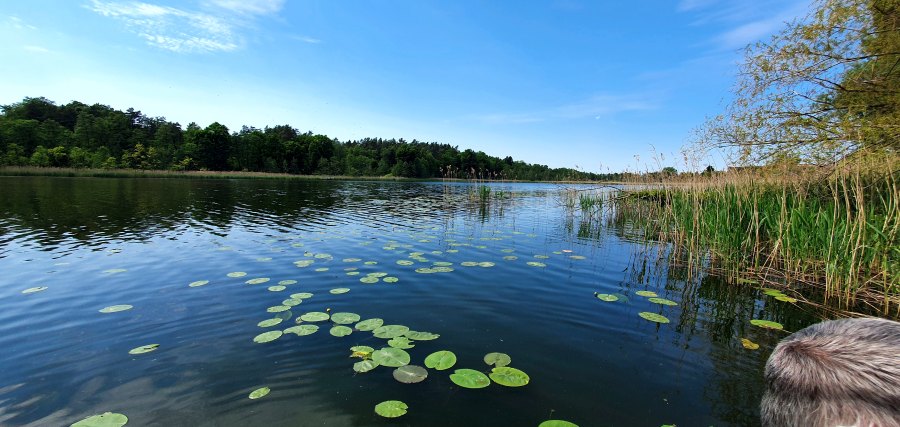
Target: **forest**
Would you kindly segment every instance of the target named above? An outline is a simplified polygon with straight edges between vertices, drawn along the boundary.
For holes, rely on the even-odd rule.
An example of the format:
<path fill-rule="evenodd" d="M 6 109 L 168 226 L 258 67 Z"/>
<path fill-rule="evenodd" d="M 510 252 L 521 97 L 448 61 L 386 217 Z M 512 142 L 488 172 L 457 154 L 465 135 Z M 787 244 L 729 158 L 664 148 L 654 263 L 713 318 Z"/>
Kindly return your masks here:
<path fill-rule="evenodd" d="M 278 125 L 261 129 L 247 126 L 233 132 L 217 121 L 203 128 L 192 122 L 185 128 L 162 117 L 150 117 L 132 108 L 122 111 L 103 104 L 88 105 L 76 100 L 62 106 L 44 97 L 28 97 L 21 101 L 0 107 L 0 166 L 62 167 L 108 169 L 241 171 L 340 176 L 388 176 L 418 178 L 442 178 L 544 181 L 573 180 L 619 180 L 620 174 L 598 174 L 567 168 L 556 168 L 514 160 L 511 156 L 500 158 L 470 149 L 461 150 L 448 144 L 399 139 L 366 138 L 352 141 L 340 141 L 322 134 L 304 133 L 289 125 Z"/>

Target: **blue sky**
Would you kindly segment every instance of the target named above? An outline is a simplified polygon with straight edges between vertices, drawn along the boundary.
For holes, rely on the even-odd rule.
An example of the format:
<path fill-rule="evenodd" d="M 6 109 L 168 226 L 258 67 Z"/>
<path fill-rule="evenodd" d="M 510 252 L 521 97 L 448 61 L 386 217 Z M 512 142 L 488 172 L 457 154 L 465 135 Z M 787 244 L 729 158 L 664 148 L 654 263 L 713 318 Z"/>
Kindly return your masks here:
<path fill-rule="evenodd" d="M 216 120 L 231 128 L 285 124 L 345 140 L 369 136 L 440 142 L 554 167 L 576 167 L 591 171 L 655 169 L 660 156 L 662 165 L 685 169 L 680 151 L 696 126 L 725 107 L 743 46 L 776 32 L 788 21 L 807 14 L 808 0 L 548 1 L 424 0 L 195 0 L 191 1 L 31 0 L 0 3 L 0 105 L 16 102 L 27 96 L 44 96 L 61 104 L 74 100 L 125 109 L 130 107 L 185 124 L 194 121 L 203 127 Z M 709 162 L 723 166 L 722 154 L 711 153 Z"/>

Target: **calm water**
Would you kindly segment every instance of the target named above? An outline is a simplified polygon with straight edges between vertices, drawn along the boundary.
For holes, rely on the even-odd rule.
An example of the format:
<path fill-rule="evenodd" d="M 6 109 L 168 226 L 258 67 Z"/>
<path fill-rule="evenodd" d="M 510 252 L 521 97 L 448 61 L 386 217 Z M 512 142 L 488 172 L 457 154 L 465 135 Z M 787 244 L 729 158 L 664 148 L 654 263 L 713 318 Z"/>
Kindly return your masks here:
<path fill-rule="evenodd" d="M 785 334 L 748 325 L 751 318 L 775 319 L 795 331 L 816 321 L 814 316 L 711 276 L 669 265 L 666 247 L 629 238 L 628 227 L 585 222 L 561 208 L 555 185 L 495 185 L 511 197 L 485 208 L 466 202 L 466 184 L 301 181 L 53 178 L 0 178 L 0 425 L 65 426 L 90 415 L 109 411 L 127 414 L 130 426 L 535 426 L 552 416 L 583 426 L 754 425 L 762 387 L 761 372 L 768 353 Z M 262 345 L 252 339 L 263 331 L 289 328 L 302 313 L 328 309 L 440 334 L 407 350 L 417 366 L 434 350 L 451 350 L 459 357 L 456 367 L 490 371 L 481 358 L 490 351 L 510 354 L 513 366 L 530 374 L 530 384 L 516 389 L 493 384 L 480 390 L 460 389 L 449 380 L 450 371 L 431 370 L 423 383 L 403 385 L 392 378 L 393 368 L 380 367 L 365 374 L 354 374 L 351 345 L 386 346 L 385 341 L 361 330 L 341 338 L 329 335 L 330 321 L 310 336 L 287 335 Z M 299 291 L 315 294 L 290 310 L 292 318 L 270 329 L 256 324 L 276 315 L 266 311 Z M 409 404 L 409 414 L 389 421 L 374 414 L 374 404 L 395 399 Z M 374 271 L 398 278 L 396 283 L 363 284 L 359 279 Z M 662 307 L 634 293 L 649 290 L 680 304 Z M 425 274 L 415 272 L 436 262 L 452 262 L 452 272 Z M 672 323 L 657 324 L 637 316 L 643 310 L 665 315 Z M 129 349 L 154 342 L 161 345 L 155 352 L 131 356 Z M 248 393 L 266 385 L 273 391 L 263 399 L 249 400 Z M 132 310 L 105 314 L 98 310 L 115 304 L 132 304 Z M 741 348 L 742 336 L 762 345 L 756 352 Z M 593 293 L 620 294 L 619 302 L 602 302 Z M 297 280 L 281 292 L 267 289 L 282 280 Z M 493 267 L 463 266 L 461 262 L 491 262 Z M 46 285 L 45 291 L 23 294 L 24 289 Z M 252 278 L 271 278 L 266 284 L 246 284 Z M 208 279 L 206 286 L 188 287 L 188 283 Z M 329 294 L 335 288 L 350 288 L 346 294 Z M 231 278 L 226 273 L 247 272 L 245 277 Z M 313 260 L 304 268 L 295 261 Z"/>

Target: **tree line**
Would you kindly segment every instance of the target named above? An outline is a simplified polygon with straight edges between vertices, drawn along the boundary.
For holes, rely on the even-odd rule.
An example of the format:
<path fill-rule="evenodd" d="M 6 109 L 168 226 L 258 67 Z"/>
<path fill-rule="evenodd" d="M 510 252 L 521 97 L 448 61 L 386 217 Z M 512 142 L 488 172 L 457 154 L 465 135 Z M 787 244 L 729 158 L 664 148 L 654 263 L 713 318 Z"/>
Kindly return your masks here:
<path fill-rule="evenodd" d="M 127 168 L 131 169 L 236 171 L 357 176 L 390 176 L 424 178 L 497 179 L 547 181 L 556 180 L 618 180 L 621 174 L 599 174 L 523 162 L 508 156 L 502 159 L 469 149 L 462 150 L 447 144 L 399 139 L 366 138 L 342 142 L 322 134 L 304 133 L 289 125 L 260 128 L 245 126 L 236 132 L 217 122 L 203 128 L 192 122 L 185 128 L 162 117 L 150 117 L 132 108 L 123 111 L 101 104 L 89 105 L 76 101 L 61 105 L 42 97 L 29 97 L 19 102 L 0 107 L 0 165 L 87 168 Z"/>

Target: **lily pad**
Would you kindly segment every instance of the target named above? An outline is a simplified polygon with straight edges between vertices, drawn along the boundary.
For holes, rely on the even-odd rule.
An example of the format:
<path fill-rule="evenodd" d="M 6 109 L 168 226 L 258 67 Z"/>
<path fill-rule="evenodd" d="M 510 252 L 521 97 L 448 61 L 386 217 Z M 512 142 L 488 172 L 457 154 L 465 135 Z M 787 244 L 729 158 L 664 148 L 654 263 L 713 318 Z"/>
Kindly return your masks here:
<path fill-rule="evenodd" d="M 203 286 L 208 284 L 210 282 L 207 280 L 199 280 L 201 281 L 196 281 L 192 282 L 187 286 L 191 287 L 198 287 Z"/>
<path fill-rule="evenodd" d="M 283 332 L 279 330 L 271 331 L 262 333 L 254 337 L 253 341 L 257 343 L 265 343 L 273 341 L 279 338 L 283 335 Z"/>
<path fill-rule="evenodd" d="M 397 337 L 405 334 L 411 330 L 407 327 L 402 325 L 384 325 L 373 330 L 374 336 L 380 338 L 385 339 L 389 339 Z"/>
<path fill-rule="evenodd" d="M 770 296 L 776 297 L 784 295 L 782 291 L 776 289 L 768 288 L 763 288 L 764 294 Z"/>
<path fill-rule="evenodd" d="M 358 271 L 348 271 L 346 274 L 346 275 L 351 276 L 356 276 L 360 274 L 360 272 Z"/>
<path fill-rule="evenodd" d="M 379 263 L 376 261 L 368 261 L 364 262 L 364 265 L 376 265 Z"/>
<path fill-rule="evenodd" d="M 255 278 L 253 279 L 247 280 L 245 283 L 252 285 L 261 284 L 270 281 L 270 278 Z"/>
<path fill-rule="evenodd" d="M 766 320 L 754 319 L 749 322 L 753 325 L 764 328 L 778 330 L 782 330 L 784 326 L 777 322 Z"/>
<path fill-rule="evenodd" d="M 516 256 L 504 256 L 503 259 L 509 261 L 513 261 L 518 259 L 518 257 Z"/>
<path fill-rule="evenodd" d="M 479 263 L 478 262 L 470 261 L 466 261 L 460 263 L 461 266 L 470 267 L 478 266 Z"/>
<path fill-rule="evenodd" d="M 239 272 L 231 272 L 226 275 L 227 276 L 233 278 L 238 278 L 246 276 L 247 274 L 246 272 L 242 272 L 238 271 Z"/>
<path fill-rule="evenodd" d="M 267 308 L 267 312 L 272 313 L 276 313 L 283 312 L 289 310 L 291 306 L 285 305 L 277 305 L 279 306 L 275 306 L 269 307 Z"/>
<path fill-rule="evenodd" d="M 426 367 L 438 370 L 445 370 L 451 368 L 456 364 L 457 358 L 455 354 L 450 351 L 443 350 L 432 353 L 425 358 L 424 363 Z"/>
<path fill-rule="evenodd" d="M 655 292 L 651 291 L 647 291 L 641 290 L 643 291 L 639 291 L 635 292 L 635 294 L 640 296 L 647 297 L 658 297 L 658 296 Z"/>
<path fill-rule="evenodd" d="M 304 292 L 305 293 L 294 293 L 289 296 L 293 299 L 307 299 L 312 297 L 313 295 L 312 293 L 308 293 Z"/>
<path fill-rule="evenodd" d="M 529 261 L 531 262 L 527 262 L 527 265 L 540 268 L 546 267 L 546 264 L 541 262 Z"/>
<path fill-rule="evenodd" d="M 86 418 L 71 425 L 70 427 L 120 427 L 128 423 L 128 418 L 123 414 L 108 412 L 105 413 L 91 416 Z"/>
<path fill-rule="evenodd" d="M 384 323 L 383 319 L 377 318 L 371 318 L 357 323 L 355 326 L 356 329 L 362 331 L 372 331 L 382 326 Z"/>
<path fill-rule="evenodd" d="M 324 272 L 329 271 L 329 268 L 327 267 L 319 267 L 321 268 L 317 268 L 313 271 L 320 272 Z"/>
<path fill-rule="evenodd" d="M 776 296 L 775 299 L 780 301 L 792 303 L 796 303 L 798 300 L 794 298 L 790 297 L 786 295 L 779 295 L 781 296 Z"/>
<path fill-rule="evenodd" d="M 414 365 L 406 365 L 398 368 L 393 371 L 393 377 L 399 382 L 407 384 L 417 383 L 423 381 L 429 375 L 426 369 L 420 366 Z"/>
<path fill-rule="evenodd" d="M 391 339 L 387 342 L 390 347 L 402 349 L 409 349 L 415 346 L 409 339 L 403 336 L 399 336 Z"/>
<path fill-rule="evenodd" d="M 617 295 L 596 293 L 594 296 L 602 301 L 609 302 L 614 302 L 619 300 L 620 299 L 616 296 Z"/>
<path fill-rule="evenodd" d="M 359 362 L 354 363 L 353 370 L 358 373 L 363 373 L 368 372 L 374 369 L 379 366 L 378 362 L 370 359 L 366 359 Z"/>
<path fill-rule="evenodd" d="M 375 351 L 375 349 L 369 346 L 363 346 L 354 346 L 350 348 L 351 351 L 355 353 L 359 352 L 366 353 L 371 353 Z"/>
<path fill-rule="evenodd" d="M 386 278 L 385 276 L 382 280 L 387 283 L 395 283 L 399 281 L 398 277 L 388 276 Z"/>
<path fill-rule="evenodd" d="M 372 359 L 377 362 L 379 365 L 391 367 L 398 367 L 406 365 L 410 362 L 410 355 L 405 351 L 401 349 L 390 347 L 386 347 L 372 353 Z"/>
<path fill-rule="evenodd" d="M 528 384 L 530 380 L 530 377 L 522 371 L 515 368 L 503 366 L 493 368 L 489 378 L 498 384 L 509 387 L 520 387 Z"/>
<path fill-rule="evenodd" d="M 438 272 L 435 269 L 426 267 L 421 267 L 423 268 L 418 268 L 414 271 L 417 273 L 424 274 L 429 274 Z"/>
<path fill-rule="evenodd" d="M 752 342 L 750 339 L 746 338 L 741 338 L 741 343 L 744 348 L 752 350 L 755 350 L 759 348 L 759 344 Z"/>
<path fill-rule="evenodd" d="M 142 354 L 154 351 L 159 347 L 159 344 L 149 344 L 141 346 L 129 350 L 129 354 L 135 355 Z"/>
<path fill-rule="evenodd" d="M 316 322 L 325 321 L 329 319 L 330 315 L 324 312 L 309 312 L 300 316 L 301 320 L 309 322 Z"/>
<path fill-rule="evenodd" d="M 495 266 L 495 263 L 491 262 L 480 262 L 479 261 L 478 266 L 485 268 L 487 268 Z"/>
<path fill-rule="evenodd" d="M 289 298 L 282 301 L 282 305 L 290 307 L 293 307 L 302 303 L 302 300 L 298 299 Z"/>
<path fill-rule="evenodd" d="M 265 396 L 270 393 L 270 388 L 268 387 L 261 387 L 251 392 L 248 397 L 251 399 L 258 399 Z"/>
<path fill-rule="evenodd" d="M 441 335 L 428 332 L 409 331 L 404 334 L 405 338 L 406 337 L 413 340 L 420 341 L 427 341 L 437 339 Z"/>
<path fill-rule="evenodd" d="M 351 290 L 348 288 L 336 288 L 331 290 L 328 292 L 335 295 L 342 294 L 349 292 Z"/>
<path fill-rule="evenodd" d="M 639 312 L 639 316 L 647 320 L 658 323 L 670 323 L 669 319 L 661 315 L 655 313 L 647 312 Z"/>
<path fill-rule="evenodd" d="M 293 333 L 299 336 L 303 336 L 312 334 L 318 331 L 319 326 L 315 325 L 309 325 L 305 324 L 303 325 L 299 325 L 287 328 L 282 332 L 287 333 Z"/>
<path fill-rule="evenodd" d="M 492 352 L 484 356 L 484 360 L 486 364 L 495 366 L 496 367 L 503 367 L 508 365 L 512 362 L 510 356 L 504 353 Z"/>
<path fill-rule="evenodd" d="M 283 322 L 283 319 L 279 318 L 274 318 L 270 319 L 267 319 L 262 321 L 258 323 L 258 326 L 263 328 L 267 327 L 271 327 L 279 324 Z"/>
<path fill-rule="evenodd" d="M 335 313 L 331 315 L 331 319 L 334 323 L 341 324 L 349 324 L 357 322 L 360 320 L 360 316 L 356 313 L 342 312 L 338 312 L 340 313 Z"/>
<path fill-rule="evenodd" d="M 409 260 L 400 260 L 396 261 L 397 264 L 403 266 L 409 266 L 414 264 L 414 262 Z"/>
<path fill-rule="evenodd" d="M 647 301 L 654 303 L 670 306 L 676 306 L 679 304 L 675 302 L 664 298 L 652 297 L 647 299 L 649 300 Z"/>
<path fill-rule="evenodd" d="M 577 255 L 570 255 L 569 258 L 575 260 L 583 260 L 587 258 L 585 256 Z"/>
<path fill-rule="evenodd" d="M 460 387 L 472 389 L 478 389 L 486 387 L 490 385 L 491 381 L 484 373 L 471 369 L 457 369 L 450 377 L 451 381 Z"/>
<path fill-rule="evenodd" d="M 352 329 L 346 326 L 338 325 L 331 328 L 329 332 L 332 336 L 338 337 L 342 337 L 350 335 L 353 331 Z"/>
<path fill-rule="evenodd" d="M 282 285 L 275 285 L 267 288 L 269 291 L 274 292 L 278 292 L 282 291 L 286 289 L 286 287 Z"/>
<path fill-rule="evenodd" d="M 282 280 L 278 282 L 278 285 L 285 286 L 292 285 L 297 283 L 297 280 L 294 280 L 290 279 L 288 280 Z"/>
<path fill-rule="evenodd" d="M 538 427 L 580 427 L 575 424 L 568 421 L 562 420 L 548 420 L 541 423 Z"/>
<path fill-rule="evenodd" d="M 394 418 L 399 417 L 407 413 L 408 406 L 404 402 L 395 400 L 390 400 L 379 403 L 375 407 L 375 412 L 379 415 L 388 418 Z"/>
<path fill-rule="evenodd" d="M 124 311 L 129 310 L 133 308 L 133 307 L 134 306 L 125 304 L 123 305 L 115 305 L 106 307 L 99 310 L 99 312 L 104 313 L 112 313 Z"/>
<path fill-rule="evenodd" d="M 41 286 L 37 287 L 34 287 L 26 289 L 20 292 L 23 294 L 29 294 L 43 291 L 49 288 L 45 286 Z"/>
<path fill-rule="evenodd" d="M 378 277 L 370 276 L 364 276 L 359 279 L 360 282 L 368 284 L 372 284 L 376 283 L 380 280 Z"/>

